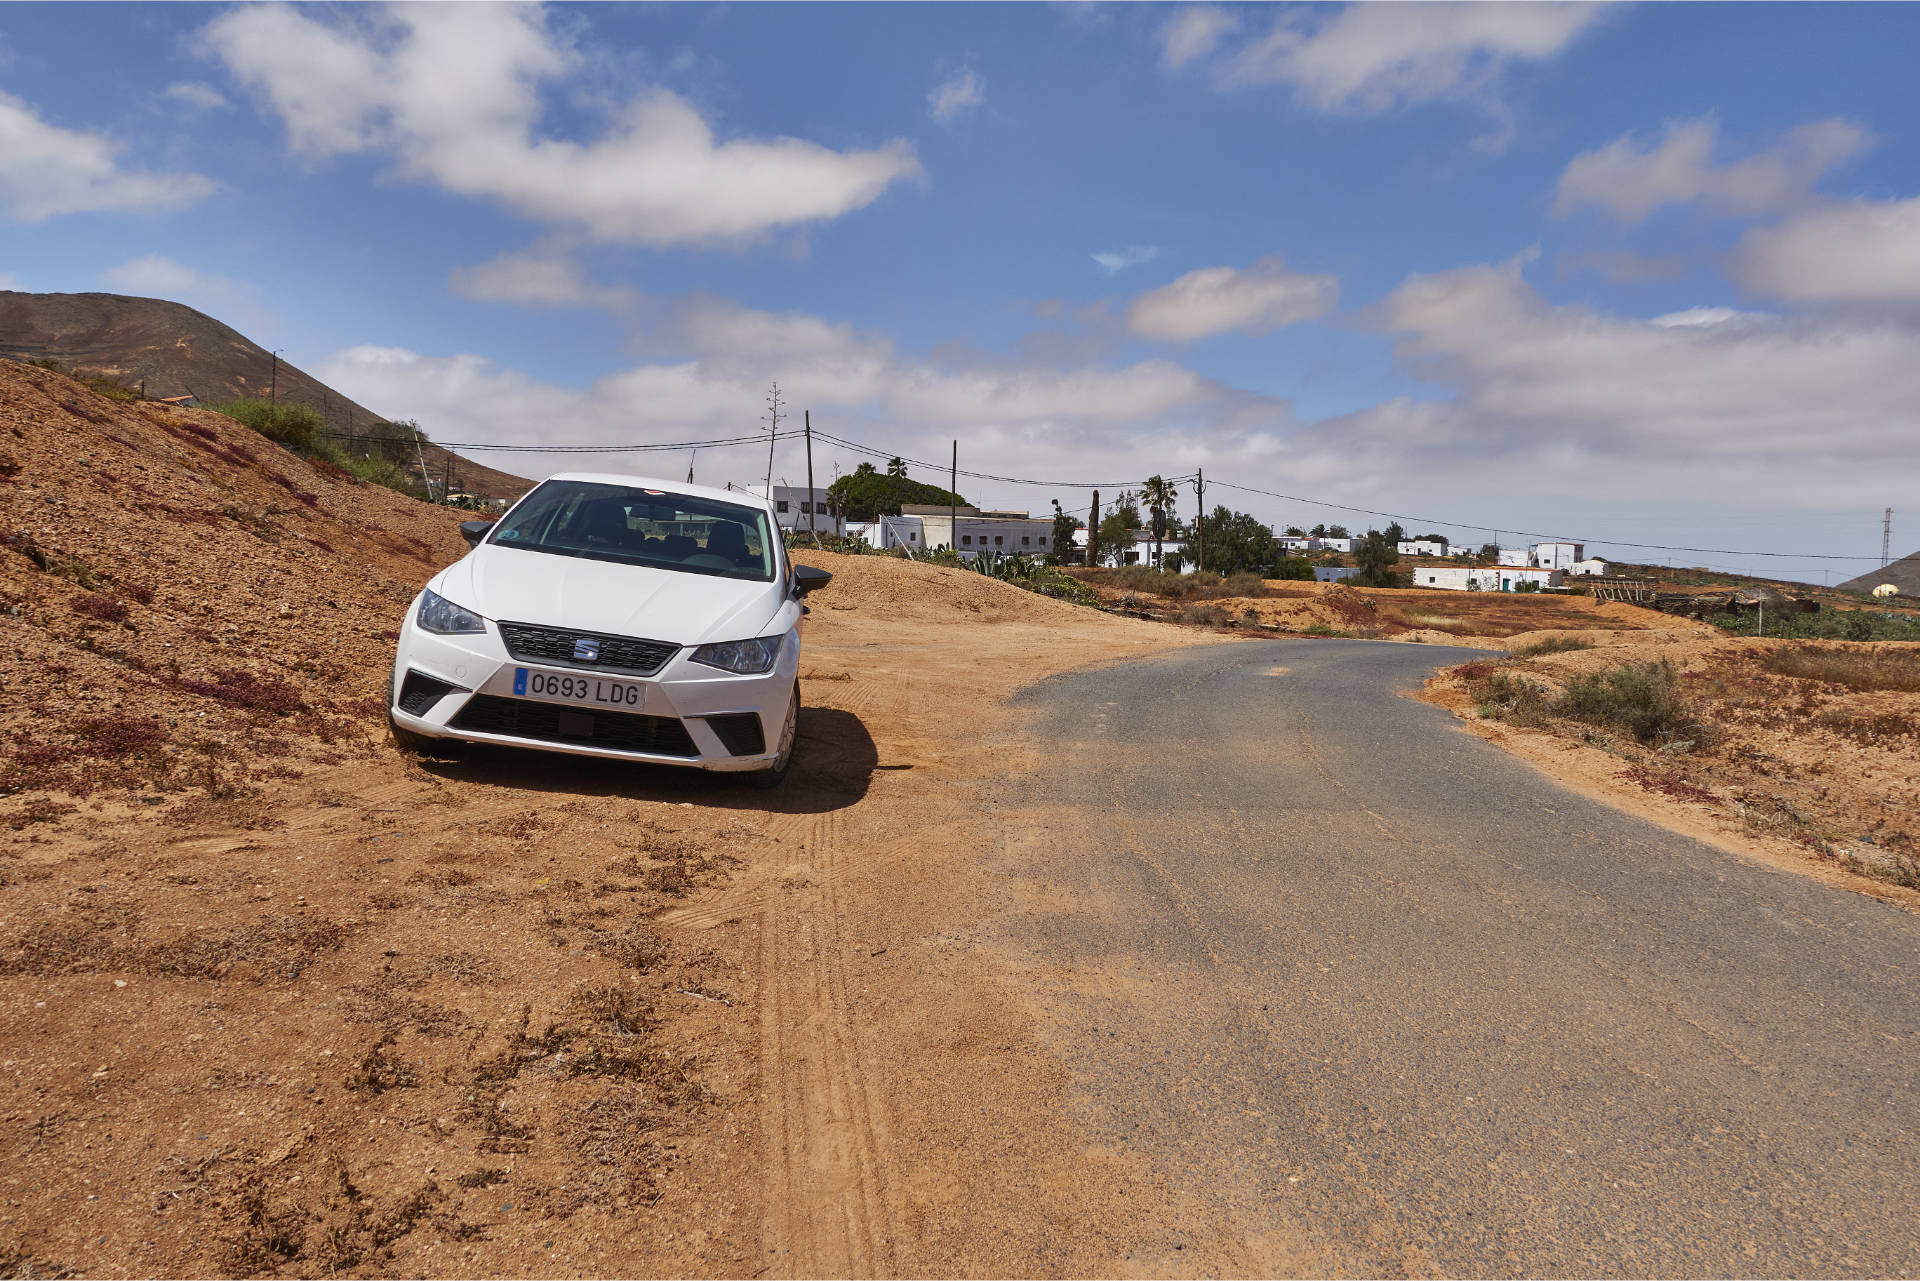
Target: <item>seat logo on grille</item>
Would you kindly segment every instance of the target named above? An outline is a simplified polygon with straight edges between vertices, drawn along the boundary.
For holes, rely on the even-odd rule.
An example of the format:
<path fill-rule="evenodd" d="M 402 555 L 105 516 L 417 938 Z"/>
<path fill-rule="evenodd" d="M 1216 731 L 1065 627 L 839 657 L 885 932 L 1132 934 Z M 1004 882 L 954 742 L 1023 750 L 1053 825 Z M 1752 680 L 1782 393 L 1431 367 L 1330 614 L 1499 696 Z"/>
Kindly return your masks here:
<path fill-rule="evenodd" d="M 601 642 L 598 638 L 581 637 L 574 640 L 572 652 L 572 658 L 578 661 L 595 662 L 599 661 L 601 650 Z"/>

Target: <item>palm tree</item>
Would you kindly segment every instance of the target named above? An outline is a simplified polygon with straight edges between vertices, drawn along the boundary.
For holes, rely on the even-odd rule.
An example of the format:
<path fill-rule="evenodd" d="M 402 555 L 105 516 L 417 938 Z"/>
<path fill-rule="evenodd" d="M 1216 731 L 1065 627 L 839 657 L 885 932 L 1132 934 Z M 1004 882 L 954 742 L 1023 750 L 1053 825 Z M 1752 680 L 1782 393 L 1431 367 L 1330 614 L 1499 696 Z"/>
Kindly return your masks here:
<path fill-rule="evenodd" d="M 1176 505 L 1179 496 L 1177 486 L 1158 475 L 1153 475 L 1144 482 L 1139 493 L 1139 500 L 1153 514 L 1154 554 L 1154 564 L 1157 569 L 1162 567 L 1162 544 L 1167 515 Z"/>

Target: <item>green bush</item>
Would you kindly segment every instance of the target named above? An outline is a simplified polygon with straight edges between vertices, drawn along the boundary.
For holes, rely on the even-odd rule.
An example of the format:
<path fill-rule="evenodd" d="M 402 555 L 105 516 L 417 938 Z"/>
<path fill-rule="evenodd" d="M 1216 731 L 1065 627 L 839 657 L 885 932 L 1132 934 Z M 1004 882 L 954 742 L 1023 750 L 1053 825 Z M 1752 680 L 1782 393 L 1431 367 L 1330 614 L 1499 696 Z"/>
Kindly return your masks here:
<path fill-rule="evenodd" d="M 1766 611 L 1763 632 L 1768 638 L 1920 642 L 1920 615 L 1870 609 L 1826 610 L 1809 613 Z M 1761 624 L 1758 611 L 1714 615 L 1707 621 L 1731 633 L 1750 636 L 1756 634 Z"/>
<path fill-rule="evenodd" d="M 242 398 L 214 408 L 219 412 L 237 420 L 262 435 L 305 456 L 324 456 L 332 452 L 321 438 L 326 426 L 323 415 L 312 406 L 293 401 L 283 402 L 261 398 Z"/>
<path fill-rule="evenodd" d="M 416 487 L 404 469 L 383 455 L 373 454 L 363 458 L 339 458 L 339 465 L 361 480 L 380 485 L 405 493 L 413 491 Z"/>
<path fill-rule="evenodd" d="M 1300 581 L 1310 581 L 1314 580 L 1313 563 L 1308 558 L 1301 556 L 1279 558 L 1275 563 L 1269 577 L 1277 580 Z"/>
<path fill-rule="evenodd" d="M 1670 661 L 1664 660 L 1621 664 L 1608 671 L 1575 675 L 1569 679 L 1565 692 L 1550 708 L 1555 715 L 1633 734 L 1640 743 L 1652 743 L 1687 726 L 1690 721 L 1677 687 L 1678 675 Z"/>

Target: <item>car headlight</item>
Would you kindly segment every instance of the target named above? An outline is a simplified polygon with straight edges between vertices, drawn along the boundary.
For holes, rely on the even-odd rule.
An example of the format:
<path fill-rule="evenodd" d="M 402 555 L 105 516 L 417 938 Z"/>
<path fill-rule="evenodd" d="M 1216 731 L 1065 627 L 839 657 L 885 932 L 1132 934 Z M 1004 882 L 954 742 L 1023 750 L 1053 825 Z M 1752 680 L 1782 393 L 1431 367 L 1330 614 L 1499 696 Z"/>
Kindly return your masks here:
<path fill-rule="evenodd" d="M 740 641 L 716 643 L 699 646 L 690 656 L 691 661 L 739 675 L 762 674 L 772 669 L 784 637 L 775 636 Z"/>
<path fill-rule="evenodd" d="M 485 633 L 485 620 L 475 613 L 457 605 L 429 590 L 423 592 L 417 615 L 417 625 L 429 633 L 442 634 Z"/>

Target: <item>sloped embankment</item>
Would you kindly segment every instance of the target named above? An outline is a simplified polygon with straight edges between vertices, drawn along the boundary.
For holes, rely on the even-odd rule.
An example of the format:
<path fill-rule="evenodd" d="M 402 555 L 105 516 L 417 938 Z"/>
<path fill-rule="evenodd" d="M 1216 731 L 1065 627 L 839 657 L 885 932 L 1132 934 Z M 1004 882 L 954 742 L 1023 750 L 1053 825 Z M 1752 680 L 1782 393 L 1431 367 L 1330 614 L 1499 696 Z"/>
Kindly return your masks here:
<path fill-rule="evenodd" d="M 305 766 L 373 748 L 384 733 L 381 696 L 397 617 L 422 581 L 463 551 L 454 516 L 289 452 L 220 414 L 108 399 L 56 373 L 0 360 L 0 685 L 0 819 L 17 826 L 81 801 L 141 798 L 153 805 L 186 794 L 235 800 Z"/>

